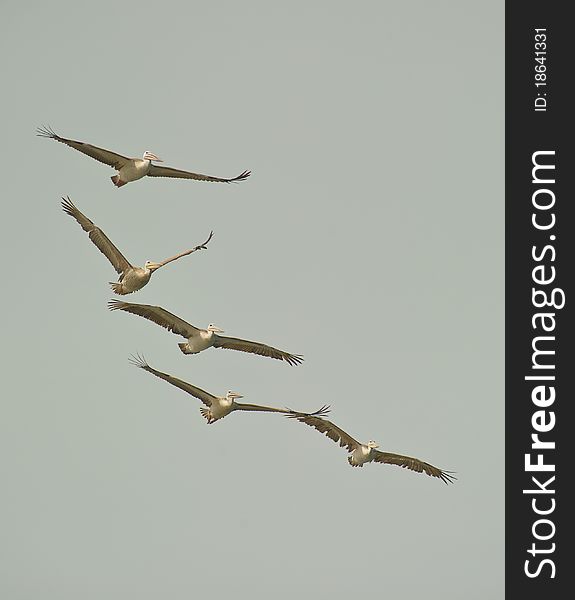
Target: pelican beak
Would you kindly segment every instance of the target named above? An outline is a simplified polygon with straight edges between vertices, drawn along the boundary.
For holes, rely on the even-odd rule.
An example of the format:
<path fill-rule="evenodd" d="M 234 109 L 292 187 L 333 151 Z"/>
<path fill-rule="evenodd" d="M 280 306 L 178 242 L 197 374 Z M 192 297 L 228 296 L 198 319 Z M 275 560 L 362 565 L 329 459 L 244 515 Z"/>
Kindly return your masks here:
<path fill-rule="evenodd" d="M 216 326 L 211 326 L 207 328 L 209 329 L 208 330 L 215 333 L 224 333 L 224 330 Z"/>
<path fill-rule="evenodd" d="M 234 399 L 239 399 L 244 397 L 244 396 L 236 392 L 231 392 L 230 396 L 231 395 Z"/>
<path fill-rule="evenodd" d="M 158 263 L 151 261 L 147 261 L 146 265 L 145 265 L 147 269 L 148 269 L 152 272 L 158 269 L 161 265 Z"/>
<path fill-rule="evenodd" d="M 164 162 L 163 160 L 158 157 L 153 153 L 148 151 L 147 150 L 144 154 L 144 158 L 151 161 L 160 162 Z"/>

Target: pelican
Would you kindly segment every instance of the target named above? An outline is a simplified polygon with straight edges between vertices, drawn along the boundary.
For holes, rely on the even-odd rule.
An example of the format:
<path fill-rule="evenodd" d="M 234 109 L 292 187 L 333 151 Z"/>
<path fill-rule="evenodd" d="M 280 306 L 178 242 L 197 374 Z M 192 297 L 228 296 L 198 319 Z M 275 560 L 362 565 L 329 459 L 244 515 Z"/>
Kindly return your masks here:
<path fill-rule="evenodd" d="M 152 162 L 164 162 L 151 151 L 146 151 L 141 158 L 129 158 L 108 150 L 97 147 L 90 144 L 61 137 L 48 127 L 41 127 L 36 130 L 38 136 L 52 139 L 65 144 L 92 158 L 113 168 L 118 171 L 118 175 L 112 176 L 111 179 L 114 184 L 118 188 L 128 183 L 142 178 L 147 175 L 153 177 L 165 177 L 191 179 L 205 181 L 228 183 L 245 180 L 252 172 L 246 171 L 233 178 L 220 178 L 156 165 Z"/>
<path fill-rule="evenodd" d="M 397 465 L 419 473 L 423 472 L 430 476 L 440 478 L 446 485 L 456 479 L 451 472 L 442 470 L 416 458 L 377 450 L 380 446 L 374 441 L 370 439 L 366 444 L 359 442 L 333 423 L 316 415 L 305 415 L 287 414 L 287 418 L 293 418 L 314 428 L 347 449 L 351 454 L 348 459 L 349 464 L 355 467 L 363 467 L 364 463 L 375 462 Z"/>
<path fill-rule="evenodd" d="M 207 240 L 198 246 L 180 253 L 161 262 L 146 261 L 144 267 L 133 266 L 127 260 L 99 227 L 98 227 L 77 208 L 69 198 L 62 198 L 62 207 L 65 213 L 73 217 L 88 234 L 90 239 L 106 257 L 119 275 L 118 283 L 110 282 L 112 289 L 116 294 L 123 295 L 129 294 L 139 290 L 146 285 L 155 271 L 167 264 L 201 249 L 206 249 L 208 243 L 214 235 L 212 231 Z"/>
<path fill-rule="evenodd" d="M 187 338 L 187 342 L 177 344 L 184 354 L 195 354 L 211 347 L 237 350 L 285 361 L 291 365 L 300 364 L 303 360 L 303 356 L 288 353 L 261 343 L 218 335 L 224 331 L 211 322 L 206 329 L 197 328 L 159 306 L 129 303 L 113 299 L 108 302 L 109 310 L 120 310 L 141 316 L 157 324 L 182 337 Z"/>
<path fill-rule="evenodd" d="M 235 411 L 252 411 L 281 413 L 286 415 L 301 416 L 324 415 L 329 412 L 329 406 L 325 405 L 313 413 L 302 413 L 293 410 L 236 402 L 242 395 L 234 391 L 228 391 L 225 396 L 216 396 L 180 379 L 152 368 L 143 356 L 131 356 L 130 362 L 140 368 L 184 391 L 201 401 L 207 408 L 200 408 L 200 412 L 209 425 Z"/>

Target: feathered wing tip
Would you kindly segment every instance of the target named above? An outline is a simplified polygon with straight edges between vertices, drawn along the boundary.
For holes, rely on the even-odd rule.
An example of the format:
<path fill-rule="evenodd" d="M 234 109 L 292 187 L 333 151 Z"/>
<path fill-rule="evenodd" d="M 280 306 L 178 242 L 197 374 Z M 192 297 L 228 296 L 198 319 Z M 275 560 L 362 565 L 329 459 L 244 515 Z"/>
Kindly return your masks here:
<path fill-rule="evenodd" d="M 246 170 L 239 175 L 226 181 L 228 183 L 234 183 L 245 180 L 246 179 L 251 175 L 251 171 L 250 170 Z"/>
<path fill-rule="evenodd" d="M 285 408 L 290 412 L 283 415 L 289 418 L 308 417 L 316 416 L 321 417 L 327 415 L 331 411 L 330 405 L 323 405 L 321 408 L 314 412 L 310 413 L 305 413 L 300 411 L 296 411 L 287 407 Z"/>
<path fill-rule="evenodd" d="M 282 359 L 292 366 L 296 366 L 302 364 L 304 360 L 303 355 L 298 355 L 285 353 L 281 358 Z"/>
<path fill-rule="evenodd" d="M 37 128 L 36 132 L 37 136 L 49 138 L 59 140 L 60 138 L 52 129 L 50 126 L 42 126 Z"/>
<path fill-rule="evenodd" d="M 108 305 L 109 310 L 119 310 L 123 308 L 125 304 L 125 303 L 120 301 L 116 299 L 112 299 L 110 300 L 109 300 L 107 305 Z"/>
<path fill-rule="evenodd" d="M 74 213 L 78 210 L 77 209 L 68 196 L 66 198 L 62 197 L 62 200 L 61 205 L 64 212 L 70 216 L 74 218 L 76 218 Z"/>
<path fill-rule="evenodd" d="M 203 249 L 207 249 L 207 245 L 211 240 L 214 234 L 213 230 L 212 230 L 209 235 L 209 236 L 206 241 L 195 248 L 196 250 Z"/>
<path fill-rule="evenodd" d="M 458 479 L 454 476 L 452 471 L 444 471 L 442 470 L 438 477 L 447 484 L 452 483 Z"/>
<path fill-rule="evenodd" d="M 138 353 L 134 355 L 130 355 L 129 360 L 130 363 L 135 366 L 141 368 L 145 370 L 149 369 L 150 367 L 146 360 L 144 356 Z"/>

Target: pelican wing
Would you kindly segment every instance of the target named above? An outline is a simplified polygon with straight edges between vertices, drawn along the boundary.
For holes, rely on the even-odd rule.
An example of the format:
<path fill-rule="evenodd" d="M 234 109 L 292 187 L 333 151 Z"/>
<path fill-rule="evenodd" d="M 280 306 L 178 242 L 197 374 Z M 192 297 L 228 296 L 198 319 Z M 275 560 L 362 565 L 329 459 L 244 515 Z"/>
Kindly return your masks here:
<path fill-rule="evenodd" d="M 263 356 L 285 361 L 292 366 L 303 363 L 303 356 L 291 354 L 286 352 L 258 342 L 254 342 L 237 338 L 233 338 L 214 334 L 213 339 L 213 346 L 217 348 L 231 349 L 256 354 Z"/>
<path fill-rule="evenodd" d="M 361 445 L 360 443 L 343 430 L 330 421 L 314 414 L 310 415 L 296 413 L 287 415 L 289 418 L 293 418 L 314 428 L 328 437 L 337 443 L 342 447 L 344 447 L 350 452 Z"/>
<path fill-rule="evenodd" d="M 157 264 L 161 267 L 180 258 L 188 255 L 198 250 L 207 249 L 207 245 L 213 236 L 213 232 L 212 230 L 207 240 L 203 243 L 193 248 L 180 253 L 167 259 Z"/>
<path fill-rule="evenodd" d="M 439 478 L 447 484 L 453 482 L 456 478 L 448 471 L 444 471 L 425 462 L 415 458 L 407 456 L 374 450 L 373 453 L 373 461 L 386 464 L 393 464 L 419 473 L 423 472 L 430 476 Z"/>
<path fill-rule="evenodd" d="M 111 299 L 108 303 L 109 310 L 122 310 L 145 318 L 161 326 L 178 335 L 189 338 L 196 334 L 199 330 L 194 326 L 188 323 L 171 313 L 161 307 L 149 305 L 124 302 L 115 299 Z"/>
<path fill-rule="evenodd" d="M 44 137 L 50 138 L 65 144 L 94 159 L 102 163 L 110 166 L 117 170 L 121 169 L 131 159 L 123 156 L 111 151 L 104 149 L 82 142 L 68 139 L 61 137 L 47 127 L 43 127 L 37 129 L 37 135 Z"/>
<path fill-rule="evenodd" d="M 250 175 L 252 171 L 245 171 L 233 178 L 223 178 L 200 174 L 152 164 L 151 165 L 147 175 L 153 177 L 165 177 L 189 179 L 204 181 L 229 183 L 241 181 L 247 179 Z"/>
<path fill-rule="evenodd" d="M 182 380 L 165 373 L 159 371 L 149 366 L 144 357 L 138 355 L 131 358 L 130 362 L 136 366 L 143 369 L 148 372 L 182 390 L 200 400 L 205 406 L 210 407 L 216 398 L 215 396 L 197 387 Z"/>
<path fill-rule="evenodd" d="M 100 228 L 97 227 L 92 221 L 79 211 L 69 198 L 62 198 L 62 209 L 69 215 L 73 217 L 88 234 L 90 239 L 96 246 L 106 257 L 110 262 L 118 274 L 121 274 L 133 267 L 127 260 L 113 243 L 109 239 Z"/>
<path fill-rule="evenodd" d="M 289 414 L 289 410 L 285 409 L 278 408 L 252 404 L 241 403 L 235 402 L 235 410 L 247 411 L 270 412 L 274 412 L 286 414 Z"/>
<path fill-rule="evenodd" d="M 301 416 L 307 416 L 305 417 L 320 415 L 324 415 L 328 413 L 330 409 L 329 405 L 325 405 L 313 413 L 303 413 L 287 408 L 278 408 L 259 405 L 239 403 L 235 402 L 236 410 L 270 412 L 277 412 L 285 414 L 287 416 L 291 415 L 292 417 Z"/>

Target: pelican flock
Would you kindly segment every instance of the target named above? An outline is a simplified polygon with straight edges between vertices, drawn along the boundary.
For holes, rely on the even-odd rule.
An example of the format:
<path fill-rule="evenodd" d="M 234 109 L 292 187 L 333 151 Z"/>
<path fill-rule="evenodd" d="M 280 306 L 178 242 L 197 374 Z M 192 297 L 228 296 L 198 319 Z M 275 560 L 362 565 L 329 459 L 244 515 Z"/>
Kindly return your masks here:
<path fill-rule="evenodd" d="M 61 137 L 48 127 L 41 127 L 36 130 L 38 136 L 56 140 L 96 160 L 113 168 L 118 171 L 118 175 L 112 176 L 111 179 L 115 186 L 119 187 L 147 176 L 154 177 L 164 177 L 199 180 L 203 181 L 227 183 L 237 182 L 247 179 L 252 171 L 244 171 L 238 176 L 231 178 L 225 178 L 217 177 L 155 165 L 153 162 L 164 162 L 151 151 L 145 151 L 142 158 L 129 158 L 109 150 L 97 147 L 87 143 Z"/>
<path fill-rule="evenodd" d="M 196 354 L 210 347 L 230 349 L 251 353 L 284 361 L 291 365 L 300 365 L 304 357 L 280 350 L 262 343 L 218 335 L 224 331 L 212 323 L 205 329 L 199 328 L 190 324 L 159 306 L 130 303 L 113 299 L 108 302 L 109 310 L 122 310 L 145 318 L 167 329 L 173 333 L 186 338 L 187 342 L 177 344 L 184 354 Z"/>
<path fill-rule="evenodd" d="M 238 402 L 243 396 L 233 390 L 222 396 L 217 396 L 181 379 L 151 367 L 141 355 L 133 355 L 130 360 L 132 364 L 200 400 L 204 406 L 199 409 L 209 425 L 236 411 L 278 413 L 316 429 L 347 450 L 349 464 L 358 468 L 370 462 L 396 465 L 450 483 L 456 480 L 453 472 L 440 469 L 420 459 L 378 450 L 379 446 L 372 439 L 366 443 L 358 441 L 325 417 L 331 409 L 327 404 L 312 412 L 296 411 L 292 409 Z M 205 329 L 195 326 L 159 306 L 131 303 L 113 299 L 108 302 L 108 308 L 113 311 L 119 310 L 140 316 L 186 339 L 177 345 L 183 354 L 197 354 L 211 347 L 235 350 L 283 361 L 292 366 L 301 364 L 304 356 L 290 353 L 262 343 L 239 338 L 223 336 L 224 331 L 211 322 Z M 243 181 L 251 175 L 250 170 L 232 178 L 215 177 L 158 165 L 162 160 L 152 152 L 146 151 L 141 158 L 130 158 L 90 144 L 61 137 L 48 127 L 39 127 L 36 135 L 58 141 L 118 171 L 111 179 L 117 188 L 146 176 L 179 178 L 226 183 Z M 146 261 L 143 267 L 132 265 L 105 234 L 67 198 L 62 198 L 61 206 L 64 212 L 75 219 L 93 243 L 108 260 L 119 275 L 118 283 L 109 283 L 117 295 L 131 294 L 143 288 L 157 269 L 206 247 L 213 235 L 212 231 L 205 242 L 160 262 Z"/>
<path fill-rule="evenodd" d="M 126 295 L 142 289 L 149 281 L 154 272 L 165 265 L 199 250 L 206 249 L 209 242 L 213 236 L 213 230 L 204 243 L 166 259 L 161 262 L 146 261 L 143 267 L 134 266 L 129 262 L 99 227 L 98 227 L 75 206 L 69 198 L 63 198 L 61 204 L 64 212 L 73 217 L 88 234 L 89 238 L 106 257 L 119 275 L 118 283 L 110 282 L 111 289 L 118 295 Z"/>

